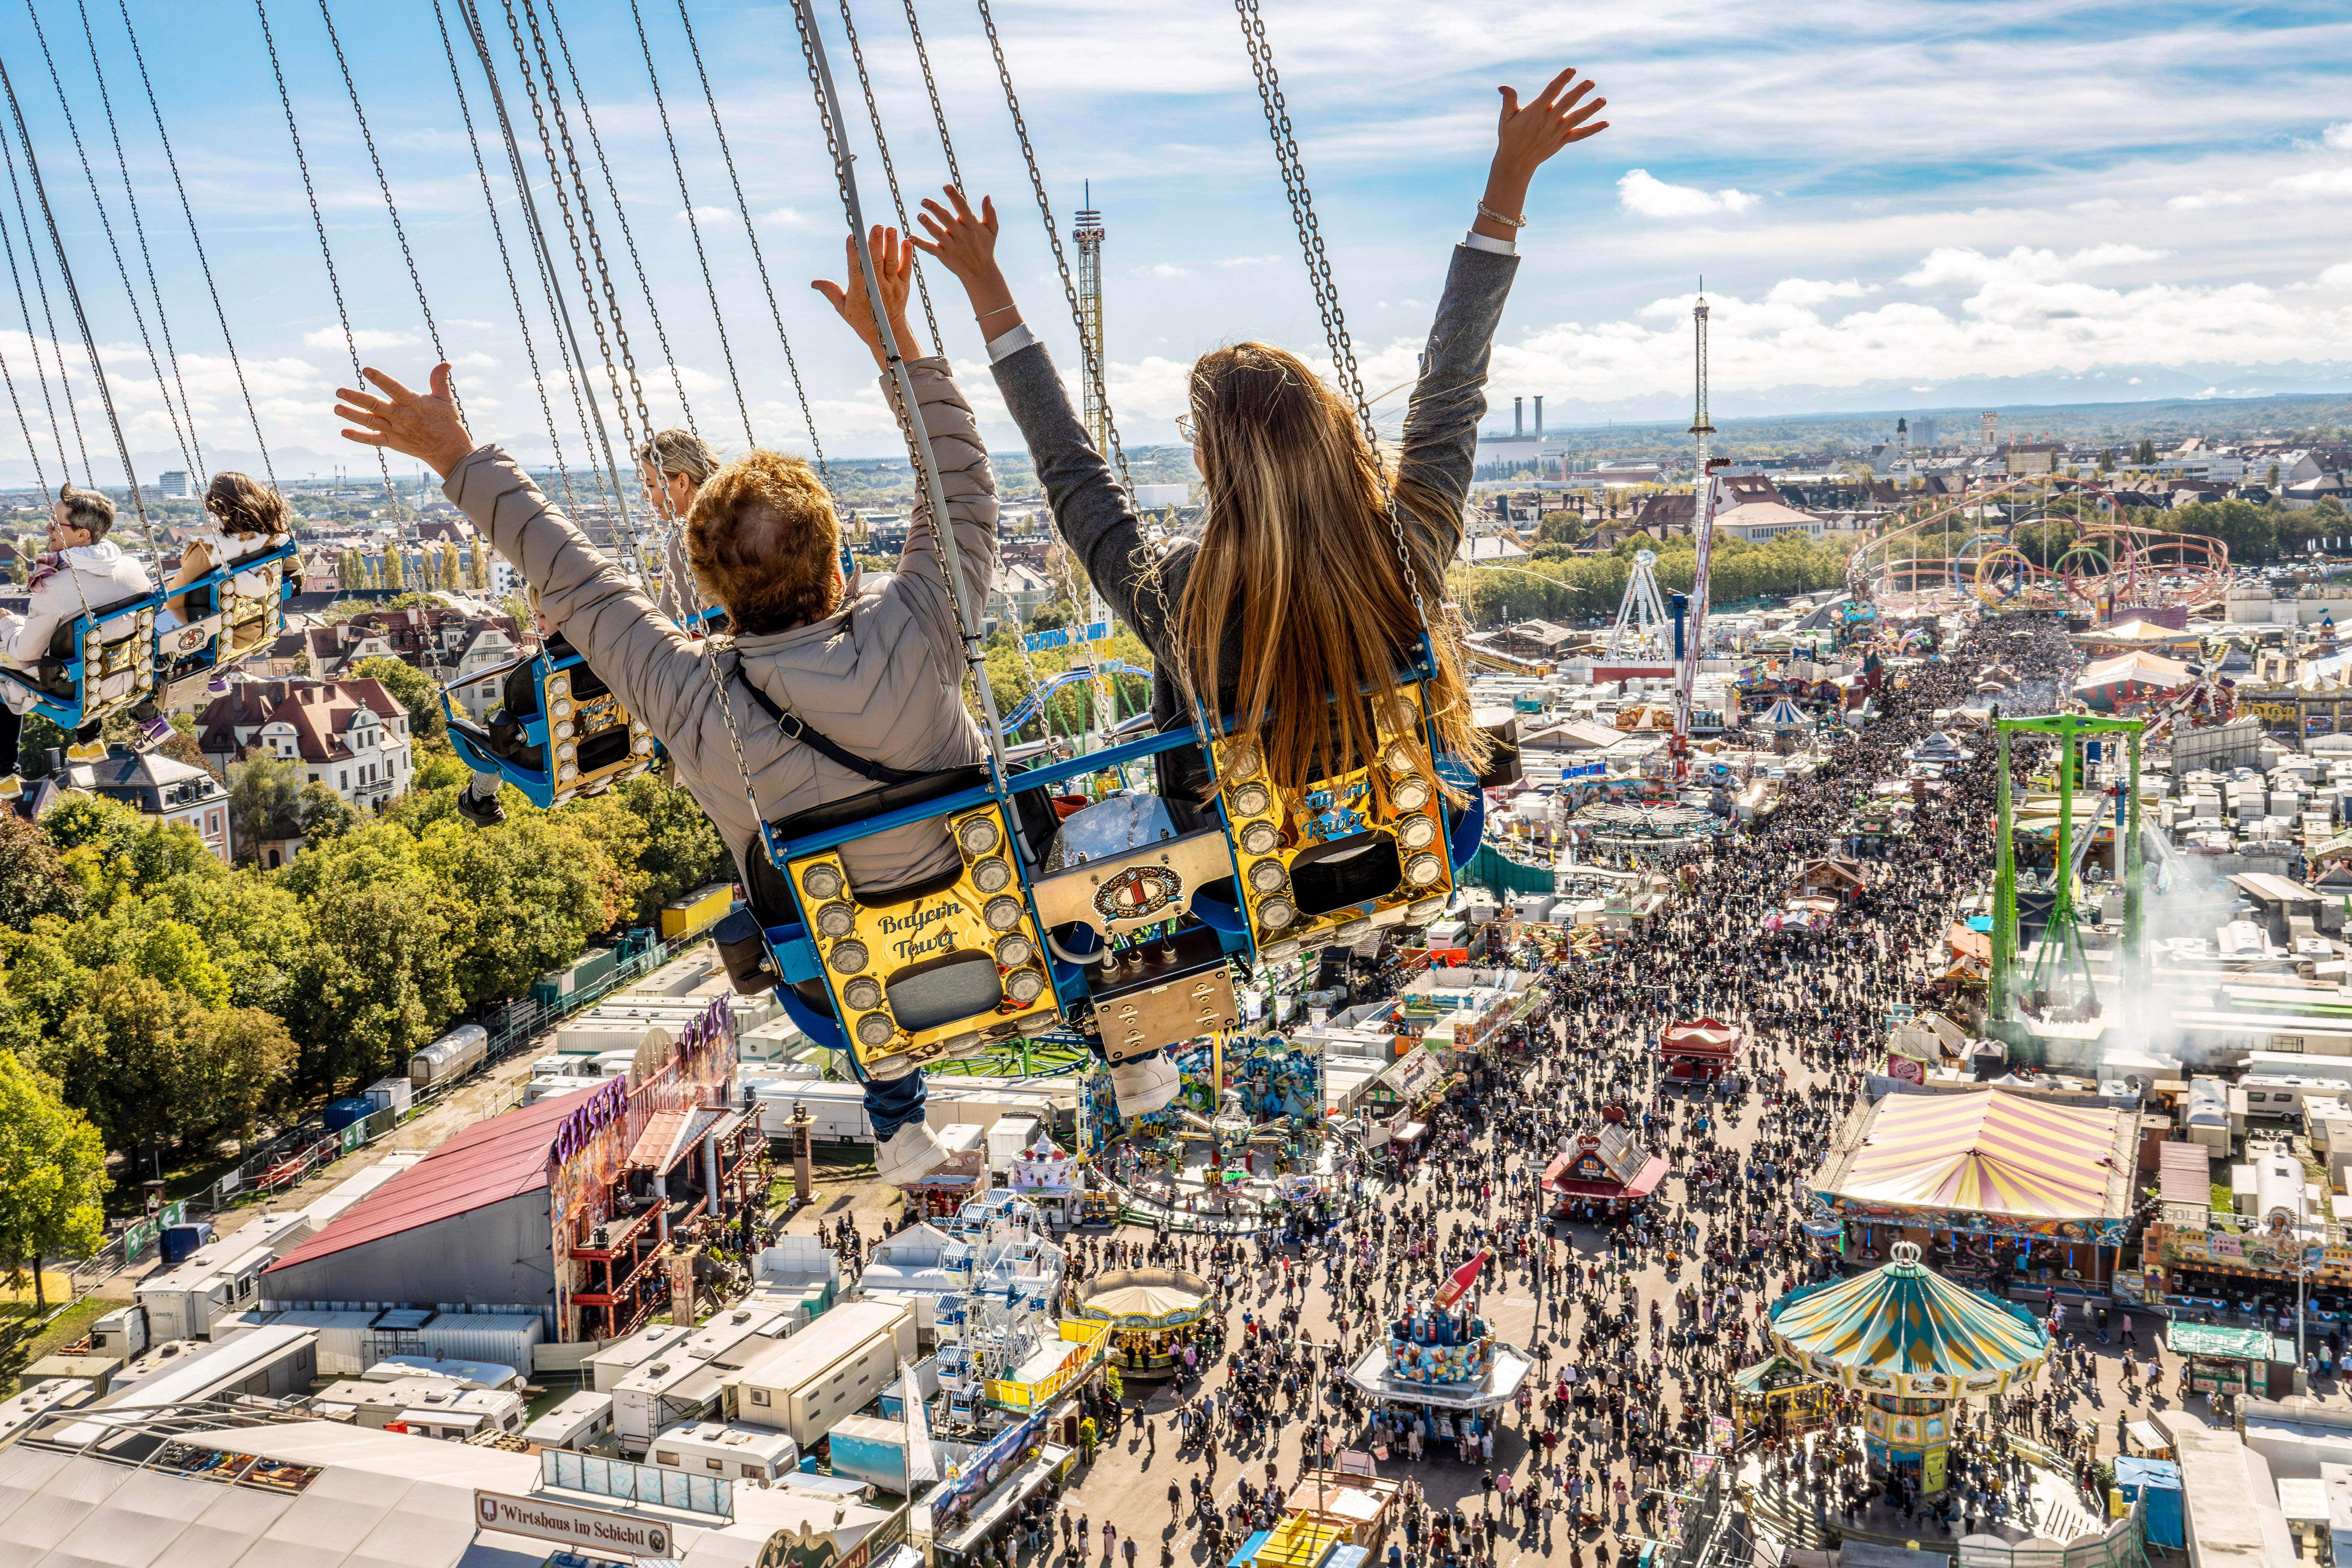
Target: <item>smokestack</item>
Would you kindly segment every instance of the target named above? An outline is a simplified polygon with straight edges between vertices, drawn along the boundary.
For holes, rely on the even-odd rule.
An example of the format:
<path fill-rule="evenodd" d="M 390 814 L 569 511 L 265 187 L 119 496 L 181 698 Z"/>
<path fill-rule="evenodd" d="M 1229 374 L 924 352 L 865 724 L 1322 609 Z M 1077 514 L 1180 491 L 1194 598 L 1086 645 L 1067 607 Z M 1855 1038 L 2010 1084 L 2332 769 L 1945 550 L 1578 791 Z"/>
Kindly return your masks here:
<path fill-rule="evenodd" d="M 1514 397 L 1514 439 L 1523 437 L 1525 433 L 1524 419 L 1524 397 Z"/>
<path fill-rule="evenodd" d="M 1534 437 L 1539 442 L 1543 437 L 1543 396 L 1536 395 L 1533 399 L 1534 425 Z"/>

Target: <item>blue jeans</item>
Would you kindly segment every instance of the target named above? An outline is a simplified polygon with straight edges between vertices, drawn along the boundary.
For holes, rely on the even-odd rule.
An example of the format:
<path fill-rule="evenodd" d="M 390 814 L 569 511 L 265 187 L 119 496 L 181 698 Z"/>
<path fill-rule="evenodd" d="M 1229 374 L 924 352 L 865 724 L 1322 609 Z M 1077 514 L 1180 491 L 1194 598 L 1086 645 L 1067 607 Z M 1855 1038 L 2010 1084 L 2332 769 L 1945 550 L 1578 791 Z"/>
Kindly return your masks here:
<path fill-rule="evenodd" d="M 886 1142 L 907 1124 L 924 1121 L 927 1094 L 925 1075 L 919 1068 L 894 1079 L 877 1079 L 867 1075 L 854 1049 L 844 1053 L 853 1071 L 865 1087 L 864 1108 L 877 1143 Z"/>

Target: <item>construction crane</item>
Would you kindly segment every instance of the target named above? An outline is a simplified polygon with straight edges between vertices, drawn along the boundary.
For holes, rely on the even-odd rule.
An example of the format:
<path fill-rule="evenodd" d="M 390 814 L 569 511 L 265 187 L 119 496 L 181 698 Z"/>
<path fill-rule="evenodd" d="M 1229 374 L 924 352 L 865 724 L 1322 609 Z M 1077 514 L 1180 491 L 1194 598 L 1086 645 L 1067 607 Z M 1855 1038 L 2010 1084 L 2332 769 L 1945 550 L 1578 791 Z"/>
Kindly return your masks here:
<path fill-rule="evenodd" d="M 1685 650 L 1678 681 L 1670 752 L 1676 784 L 1687 781 L 1689 762 L 1689 728 L 1696 671 L 1704 653 L 1712 542 L 1717 509 L 1717 487 L 1713 472 L 1723 461 L 1711 457 L 1711 438 L 1715 432 L 1707 410 L 1707 338 L 1709 308 L 1703 294 L 1703 280 L 1694 309 L 1696 341 L 1694 425 L 1689 428 L 1696 446 L 1696 489 L 1694 510 L 1695 579 L 1688 605 Z"/>

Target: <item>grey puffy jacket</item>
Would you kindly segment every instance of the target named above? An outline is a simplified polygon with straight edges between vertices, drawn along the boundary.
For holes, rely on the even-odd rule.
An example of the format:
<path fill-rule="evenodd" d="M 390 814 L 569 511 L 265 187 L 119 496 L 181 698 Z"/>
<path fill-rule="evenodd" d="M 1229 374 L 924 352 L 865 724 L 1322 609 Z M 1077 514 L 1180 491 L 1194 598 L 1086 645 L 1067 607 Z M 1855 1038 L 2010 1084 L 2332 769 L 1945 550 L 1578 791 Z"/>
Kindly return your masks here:
<path fill-rule="evenodd" d="M 742 750 L 740 770 L 709 665 L 710 643 L 689 639 L 557 509 L 503 450 L 487 446 L 472 453 L 447 479 L 444 491 L 540 593 L 541 611 L 675 759 L 679 780 L 716 824 L 740 863 L 753 848 L 760 823 L 858 795 L 874 784 L 784 735 L 735 679 L 728 681 L 726 703 Z M 742 678 L 847 752 L 894 769 L 928 773 L 981 762 L 983 742 L 961 699 L 961 650 L 926 505 L 919 502 L 896 573 L 874 582 L 834 616 L 784 632 L 715 641 L 740 653 Z M 997 506 L 992 473 L 973 416 L 941 358 L 909 362 L 923 421 L 932 441 L 972 604 L 983 605 L 995 579 Z M 943 873 L 959 860 L 941 825 L 908 826 L 844 847 L 844 862 L 855 886 L 886 889 Z M 745 773 L 759 815 L 747 804 Z M 737 661 L 722 652 L 722 672 Z"/>

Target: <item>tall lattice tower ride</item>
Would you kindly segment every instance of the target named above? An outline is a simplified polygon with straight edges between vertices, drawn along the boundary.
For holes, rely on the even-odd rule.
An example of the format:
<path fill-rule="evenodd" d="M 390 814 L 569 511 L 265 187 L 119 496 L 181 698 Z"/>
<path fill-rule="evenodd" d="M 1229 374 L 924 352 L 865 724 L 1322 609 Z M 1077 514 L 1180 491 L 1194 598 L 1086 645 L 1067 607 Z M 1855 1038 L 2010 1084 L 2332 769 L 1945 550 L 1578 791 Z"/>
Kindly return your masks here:
<path fill-rule="evenodd" d="M 1085 187 L 1084 205 L 1076 214 L 1073 234 L 1077 254 L 1077 286 L 1082 358 L 1083 424 L 1098 452 L 1110 451 L 1109 415 L 1104 388 L 1107 372 L 1102 290 L 1102 246 L 1106 234 L 1099 212 L 1091 206 L 1090 181 Z"/>

